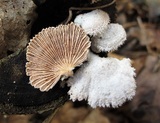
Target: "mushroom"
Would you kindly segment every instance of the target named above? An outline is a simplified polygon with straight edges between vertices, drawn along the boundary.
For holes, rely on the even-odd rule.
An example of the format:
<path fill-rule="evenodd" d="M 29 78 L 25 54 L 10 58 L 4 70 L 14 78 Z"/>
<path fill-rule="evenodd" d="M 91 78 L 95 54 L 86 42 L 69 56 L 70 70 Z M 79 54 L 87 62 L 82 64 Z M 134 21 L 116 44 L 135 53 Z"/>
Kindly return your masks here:
<path fill-rule="evenodd" d="M 68 92 L 72 101 L 79 100 L 79 101 L 84 100 L 82 99 L 88 100 L 89 105 L 94 108 L 99 107 L 112 107 L 114 108 L 120 106 L 127 100 L 131 100 L 135 94 L 135 90 L 136 86 L 134 77 L 135 75 L 134 68 L 131 67 L 130 59 L 126 58 L 122 59 L 124 60 L 119 60 L 115 58 L 107 57 L 109 58 L 102 58 L 92 53 L 90 53 L 90 55 L 88 59 L 88 63 L 82 65 L 82 67 L 76 72 L 74 76 L 70 78 L 67 82 L 68 86 L 71 86 L 69 91 Z"/>
<path fill-rule="evenodd" d="M 29 75 L 30 84 L 36 88 L 38 88 L 42 91 L 47 91 L 52 88 L 53 88 L 56 83 L 61 79 L 62 80 L 68 77 L 73 75 L 73 71 L 72 71 L 76 66 L 80 66 L 86 59 L 87 61 L 87 55 L 89 50 L 90 44 L 89 38 L 82 28 L 78 26 L 73 23 L 66 25 L 60 25 L 56 27 L 51 27 L 44 29 L 40 32 L 32 39 L 31 40 L 27 48 L 27 50 L 26 57 L 28 62 L 26 64 L 26 73 L 28 77 Z"/>
<path fill-rule="evenodd" d="M 99 35 L 92 37 L 91 42 L 92 40 L 91 48 L 94 52 L 98 53 L 102 51 L 113 51 L 117 49 L 117 48 L 123 44 L 126 39 L 127 36 L 125 31 L 123 27 L 120 24 L 112 23 L 110 24 L 109 24 L 107 29 L 100 35 Z"/>
<path fill-rule="evenodd" d="M 94 10 L 90 12 L 82 14 L 79 15 L 75 18 L 74 23 L 81 26 L 85 31 L 88 34 L 92 36 L 93 34 L 93 36 L 98 35 L 102 33 L 103 33 L 103 31 L 107 29 L 108 25 L 108 24 L 110 21 L 109 15 L 105 12 L 99 9 L 95 9 L 97 10 Z"/>

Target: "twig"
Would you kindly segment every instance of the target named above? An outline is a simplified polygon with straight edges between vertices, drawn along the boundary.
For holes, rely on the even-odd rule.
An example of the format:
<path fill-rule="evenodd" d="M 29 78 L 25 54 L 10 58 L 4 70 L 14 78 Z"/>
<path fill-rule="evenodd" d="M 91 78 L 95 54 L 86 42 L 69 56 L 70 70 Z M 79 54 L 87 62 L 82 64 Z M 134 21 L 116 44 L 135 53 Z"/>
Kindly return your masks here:
<path fill-rule="evenodd" d="M 69 10 L 69 15 L 65 23 L 65 24 L 70 23 L 68 22 L 72 19 L 73 11 L 73 10 L 77 10 L 75 11 L 82 10 L 80 11 L 85 10 L 89 10 L 100 9 L 108 7 L 112 5 L 117 1 L 115 0 L 113 0 L 113 1 L 107 4 L 105 4 L 100 6 L 92 7 L 70 7 Z"/>

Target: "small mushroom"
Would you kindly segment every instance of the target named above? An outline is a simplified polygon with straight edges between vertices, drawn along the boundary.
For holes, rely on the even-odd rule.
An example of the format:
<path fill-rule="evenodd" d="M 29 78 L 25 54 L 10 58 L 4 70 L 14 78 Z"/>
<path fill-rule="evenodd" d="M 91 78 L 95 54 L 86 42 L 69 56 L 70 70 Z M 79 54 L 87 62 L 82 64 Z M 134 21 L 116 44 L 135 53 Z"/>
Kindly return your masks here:
<path fill-rule="evenodd" d="M 28 62 L 26 64 L 26 73 L 29 77 L 30 82 L 29 83 L 36 88 L 38 88 L 42 91 L 47 91 L 52 88 L 60 79 L 64 79 L 68 77 L 73 75 L 72 71 L 75 67 L 80 65 L 87 59 L 87 55 L 89 50 L 90 44 L 89 38 L 82 28 L 78 26 L 73 23 L 66 25 L 60 25 L 57 27 L 51 27 L 44 29 L 40 32 L 32 39 L 31 40 L 27 48 L 27 50 L 26 57 Z"/>
<path fill-rule="evenodd" d="M 119 24 L 112 23 L 110 24 L 109 24 L 107 29 L 100 35 L 99 35 L 92 37 L 91 41 L 92 41 L 91 49 L 95 52 L 98 53 L 102 51 L 112 51 L 117 50 L 117 48 L 123 44 L 126 39 L 127 36 L 125 31 L 123 27 Z"/>
<path fill-rule="evenodd" d="M 115 58 L 109 58 L 111 57 L 106 58 L 102 58 L 98 56 L 91 53 L 88 59 L 88 63 L 82 65 L 82 67 L 76 72 L 74 76 L 70 78 L 67 82 L 68 86 L 71 86 L 69 91 L 68 94 L 70 95 L 70 99 L 73 101 L 78 100 L 80 101 L 84 99 L 88 101 L 89 105 L 94 108 L 99 107 L 112 107 L 114 108 L 120 106 L 127 100 L 131 100 L 135 94 L 135 90 L 136 86 L 134 77 L 135 75 L 134 68 L 131 67 L 130 60 L 126 58 L 122 59 L 124 60 L 119 60 Z"/>
<path fill-rule="evenodd" d="M 82 14 L 79 15 L 75 18 L 74 23 L 81 26 L 85 31 L 88 34 L 92 36 L 93 34 L 93 36 L 103 33 L 103 31 L 107 29 L 108 25 L 108 24 L 110 21 L 109 15 L 105 12 L 101 10 L 97 9 L 98 10 L 94 10 L 90 12 Z"/>

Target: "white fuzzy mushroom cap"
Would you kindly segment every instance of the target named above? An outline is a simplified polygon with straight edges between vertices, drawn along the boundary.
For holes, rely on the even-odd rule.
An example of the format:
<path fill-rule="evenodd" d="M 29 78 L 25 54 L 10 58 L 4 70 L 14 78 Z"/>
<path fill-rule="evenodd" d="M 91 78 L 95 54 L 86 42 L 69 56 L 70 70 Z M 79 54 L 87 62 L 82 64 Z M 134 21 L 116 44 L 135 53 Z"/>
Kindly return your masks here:
<path fill-rule="evenodd" d="M 92 43 L 91 47 L 94 52 L 98 53 L 102 51 L 112 51 L 117 50 L 117 48 L 123 44 L 126 39 L 127 36 L 126 33 L 125 29 L 119 24 L 118 24 L 113 23 L 109 24 L 107 29 L 100 35 L 98 35 L 92 38 Z"/>
<path fill-rule="evenodd" d="M 93 54 L 90 54 L 89 62 L 79 69 L 73 77 L 68 80 L 68 85 L 71 86 L 69 91 L 68 94 L 70 95 L 70 99 L 74 101 L 77 100 L 84 100 L 82 99 L 88 100 L 88 104 L 92 107 L 94 108 L 99 107 L 112 107 L 114 108 L 120 106 L 127 100 L 131 100 L 135 94 L 135 92 L 136 86 L 134 77 L 135 75 L 134 68 L 132 67 L 129 59 L 125 58 L 123 60 L 119 60 L 115 58 L 100 58 L 100 57 Z"/>
<path fill-rule="evenodd" d="M 101 10 L 97 9 L 87 13 L 78 15 L 75 19 L 74 22 L 75 24 L 79 25 L 84 29 L 87 34 L 95 36 L 96 35 L 100 34 L 105 30 L 107 29 L 108 24 L 110 21 L 109 15 L 105 12 Z"/>

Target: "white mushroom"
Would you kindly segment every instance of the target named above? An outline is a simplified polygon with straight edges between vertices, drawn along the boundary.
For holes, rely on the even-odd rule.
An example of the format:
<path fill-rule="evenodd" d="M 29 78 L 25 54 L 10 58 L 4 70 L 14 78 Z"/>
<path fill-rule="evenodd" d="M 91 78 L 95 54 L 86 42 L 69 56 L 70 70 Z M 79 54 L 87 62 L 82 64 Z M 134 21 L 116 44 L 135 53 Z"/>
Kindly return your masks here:
<path fill-rule="evenodd" d="M 91 53 L 89 58 L 89 62 L 82 67 L 76 72 L 74 76 L 67 81 L 68 85 L 71 86 L 69 91 L 68 94 L 70 95 L 70 99 L 74 101 L 77 100 L 84 100 L 82 99 L 88 100 L 89 105 L 94 108 L 99 107 L 112 107 L 114 108 L 120 106 L 127 100 L 131 100 L 135 94 L 135 90 L 136 86 L 134 77 L 135 75 L 134 68 L 131 67 L 130 60 L 126 58 L 122 59 L 124 60 L 119 60 L 115 58 L 101 58 Z"/>
<path fill-rule="evenodd" d="M 79 15 L 75 18 L 74 23 L 81 26 L 85 31 L 87 34 L 95 36 L 95 35 L 99 35 L 100 34 L 105 30 L 107 29 L 108 24 L 110 21 L 109 15 L 105 12 L 101 10 L 97 9 L 98 10 L 94 10 L 90 12 L 82 14 Z"/>
<path fill-rule="evenodd" d="M 112 51 L 117 50 L 117 48 L 123 44 L 126 39 L 126 35 L 127 36 L 125 31 L 123 27 L 119 24 L 118 24 L 113 23 L 109 24 L 107 29 L 100 35 L 98 35 L 92 38 L 91 41 L 92 41 L 91 48 L 94 52 L 98 53 L 102 51 Z"/>
<path fill-rule="evenodd" d="M 73 23 L 66 25 L 61 25 L 55 28 L 51 27 L 44 29 L 33 38 L 29 44 L 27 48 L 27 50 L 26 57 L 28 62 L 26 64 L 26 72 L 29 77 L 30 81 L 30 84 L 36 88 L 38 88 L 42 91 L 47 91 L 52 88 L 53 88 L 56 83 L 61 79 L 64 79 L 68 77 L 73 75 L 73 74 L 72 70 L 77 66 L 81 65 L 87 58 L 88 53 L 90 45 L 89 37 L 87 35 L 82 28 L 81 28 Z"/>

